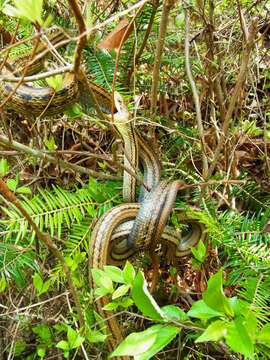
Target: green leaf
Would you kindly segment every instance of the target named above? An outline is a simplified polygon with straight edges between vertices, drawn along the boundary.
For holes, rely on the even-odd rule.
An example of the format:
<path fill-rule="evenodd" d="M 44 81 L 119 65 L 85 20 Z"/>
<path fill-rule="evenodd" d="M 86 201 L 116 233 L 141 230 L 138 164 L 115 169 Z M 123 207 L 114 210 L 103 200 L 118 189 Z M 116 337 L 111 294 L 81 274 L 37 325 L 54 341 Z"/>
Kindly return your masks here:
<path fill-rule="evenodd" d="M 72 349 L 79 347 L 84 341 L 84 338 L 79 335 L 76 331 L 69 326 L 68 327 L 67 335 L 69 346 L 69 348 Z"/>
<path fill-rule="evenodd" d="M 114 293 L 112 295 L 112 299 L 114 300 L 120 297 L 125 295 L 129 290 L 130 289 L 130 285 L 123 285 L 119 287 L 114 291 Z"/>
<path fill-rule="evenodd" d="M 33 277 L 33 282 L 34 286 L 38 292 L 39 293 L 41 292 L 43 284 L 43 280 L 42 279 L 38 273 L 35 273 Z"/>
<path fill-rule="evenodd" d="M 57 74 L 56 76 L 52 76 L 48 78 L 46 78 L 46 80 L 49 86 L 53 88 L 56 92 L 60 91 L 63 85 L 63 79 L 61 74 Z"/>
<path fill-rule="evenodd" d="M 2 291 L 3 293 L 6 287 L 6 282 L 5 278 L 1 278 L 0 283 L 0 294 Z"/>
<path fill-rule="evenodd" d="M 163 325 L 156 325 L 157 329 L 152 327 L 144 331 L 136 333 L 133 333 L 127 336 L 124 340 L 113 352 L 110 356 L 110 357 L 117 356 L 123 356 L 128 355 L 133 356 L 141 354 L 147 351 L 154 343 L 156 339 L 158 331 L 162 328 Z"/>
<path fill-rule="evenodd" d="M 102 287 L 108 291 L 108 293 L 113 293 L 114 289 L 113 288 L 113 284 L 111 278 L 107 276 L 104 276 L 100 278 L 100 282 L 101 286 Z"/>
<path fill-rule="evenodd" d="M 209 279 L 208 284 L 207 290 L 202 295 L 203 299 L 208 306 L 215 310 L 219 312 L 222 312 L 230 316 L 234 316 L 234 311 L 232 306 L 229 300 L 224 294 L 222 284 L 223 284 L 222 275 L 222 270 L 221 268 L 218 272 Z"/>
<path fill-rule="evenodd" d="M 37 351 L 37 353 L 40 358 L 44 358 L 44 357 L 46 354 L 46 347 L 42 346 L 38 346 Z"/>
<path fill-rule="evenodd" d="M 196 260 L 200 262 L 201 263 L 203 263 L 205 259 L 206 255 L 206 248 L 202 240 L 200 240 L 195 249 L 195 247 L 191 247 L 191 251 Z"/>
<path fill-rule="evenodd" d="M 164 306 L 160 309 L 166 314 L 168 320 L 170 321 L 173 320 L 177 320 L 182 322 L 187 320 L 188 318 L 187 314 L 180 308 L 174 305 L 166 305 L 168 306 Z"/>
<path fill-rule="evenodd" d="M 42 20 L 42 14 L 43 0 L 23 0 L 25 1 L 18 0 L 14 0 L 15 7 L 8 5 L 5 6 L 3 10 L 6 15 L 10 16 L 26 18 L 28 20 L 34 23 L 39 23 L 37 24 L 42 25 L 43 21 Z"/>
<path fill-rule="evenodd" d="M 115 266 L 104 266 L 104 270 L 107 275 L 111 278 L 111 280 L 117 283 L 124 283 L 123 275 L 122 270 Z"/>
<path fill-rule="evenodd" d="M 263 326 L 257 337 L 257 341 L 261 343 L 263 343 L 267 345 L 270 345 L 270 323 L 267 323 L 267 324 Z"/>
<path fill-rule="evenodd" d="M 180 328 L 173 326 L 162 326 L 162 328 L 159 328 L 160 325 L 155 325 L 148 329 L 158 328 L 157 329 L 157 335 L 154 343 L 148 350 L 143 353 L 139 355 L 134 357 L 135 360 L 147 360 L 151 358 L 157 353 L 161 350 L 175 338 L 175 336 L 179 334 L 181 330 Z"/>
<path fill-rule="evenodd" d="M 135 278 L 135 270 L 131 263 L 128 261 L 127 261 L 123 270 L 123 273 L 124 279 L 127 284 L 132 284 Z"/>
<path fill-rule="evenodd" d="M 45 281 L 42 287 L 42 293 L 46 293 L 50 286 L 51 280 L 52 279 L 49 279 Z"/>
<path fill-rule="evenodd" d="M 62 340 L 56 344 L 56 348 L 58 348 L 62 349 L 66 351 L 69 351 L 69 345 L 67 341 Z"/>
<path fill-rule="evenodd" d="M 87 340 L 91 343 L 105 342 L 107 335 L 105 335 L 99 331 L 97 330 L 92 330 L 90 328 L 87 332 L 86 336 Z"/>
<path fill-rule="evenodd" d="M 28 187 L 24 186 L 17 188 L 16 192 L 18 193 L 29 194 L 31 195 L 32 194 L 32 190 Z"/>
<path fill-rule="evenodd" d="M 244 312 L 245 323 L 246 324 L 244 324 L 247 331 L 252 340 L 253 340 L 256 338 L 257 328 L 257 319 L 254 313 L 250 310 L 248 310 L 245 314 Z"/>
<path fill-rule="evenodd" d="M 134 301 L 134 302 L 143 315 L 151 318 L 155 320 L 164 320 L 165 316 L 156 302 L 149 292 L 146 286 L 144 277 L 141 271 L 139 271 L 136 276 L 134 282 L 132 289 L 132 297 Z"/>
<path fill-rule="evenodd" d="M 15 343 L 14 352 L 15 356 L 18 356 L 24 351 L 26 347 L 26 343 L 24 341 L 18 340 Z"/>
<path fill-rule="evenodd" d="M 248 357 L 252 359 L 254 358 L 254 349 L 253 344 L 246 329 L 243 325 L 242 320 L 241 318 L 236 318 L 235 320 L 229 323 L 227 323 L 227 332 L 225 336 L 225 339 L 227 344 L 233 351 L 241 353 L 243 355 Z"/>
<path fill-rule="evenodd" d="M 48 138 L 45 138 L 44 142 L 48 150 L 52 150 L 51 151 L 56 149 L 55 141 L 53 136 L 50 136 L 49 140 Z"/>
<path fill-rule="evenodd" d="M 195 343 L 210 341 L 218 341 L 225 336 L 226 332 L 227 326 L 226 322 L 221 320 L 217 320 L 209 325 L 204 332 L 200 337 L 196 339 Z"/>
<path fill-rule="evenodd" d="M 6 183 L 8 188 L 10 188 L 8 189 L 14 192 L 16 192 L 16 190 L 18 183 L 15 179 L 8 179 Z"/>
<path fill-rule="evenodd" d="M 3 177 L 6 175 L 9 169 L 9 165 L 8 164 L 7 159 L 2 158 L 0 162 L 0 176 Z"/>
<path fill-rule="evenodd" d="M 223 312 L 219 312 L 213 309 L 206 304 L 203 300 L 199 300 L 194 303 L 191 308 L 188 312 L 187 314 L 188 316 L 200 319 L 210 319 L 216 317 L 220 317 L 224 316 L 224 313 Z"/>

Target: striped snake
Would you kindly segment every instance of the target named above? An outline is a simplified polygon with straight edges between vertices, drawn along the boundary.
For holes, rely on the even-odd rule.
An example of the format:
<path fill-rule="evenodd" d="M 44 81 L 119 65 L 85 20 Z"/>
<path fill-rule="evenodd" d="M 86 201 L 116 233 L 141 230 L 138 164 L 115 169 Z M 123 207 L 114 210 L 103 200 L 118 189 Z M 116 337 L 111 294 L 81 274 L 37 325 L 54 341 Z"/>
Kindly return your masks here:
<path fill-rule="evenodd" d="M 180 233 L 172 228 L 165 225 L 174 203 L 178 191 L 184 183 L 180 180 L 172 182 L 162 181 L 159 161 L 152 149 L 139 135 L 135 130 L 128 110 L 120 95 L 115 93 L 115 103 L 116 111 L 112 125 L 122 138 L 124 145 L 124 166 L 137 174 L 140 163 L 143 174 L 143 180 L 150 192 L 141 186 L 139 198 L 139 203 L 136 203 L 136 179 L 124 170 L 123 187 L 123 199 L 125 203 L 117 206 L 107 212 L 99 219 L 92 232 L 89 257 L 89 278 L 91 286 L 95 288 L 91 274 L 91 268 L 103 269 L 105 264 L 114 264 L 118 265 L 133 257 L 137 251 L 150 249 L 154 260 L 154 252 L 158 241 L 175 250 L 176 257 L 183 257 L 190 252 L 190 247 L 195 245 L 199 239 L 204 239 L 203 226 L 196 220 L 181 213 L 180 220 L 190 225 L 190 230 L 187 235 L 182 237 Z M 37 88 L 23 84 L 18 88 L 7 105 L 11 109 L 28 116 L 38 117 L 46 110 L 45 115 L 52 115 L 60 113 L 76 101 L 84 90 L 84 84 L 71 72 L 65 75 L 61 90 L 57 91 L 49 87 L 45 88 Z M 116 319 L 108 312 L 104 312 L 103 308 L 109 301 L 107 297 L 96 300 L 96 306 L 99 314 L 105 318 L 109 317 L 107 323 L 110 334 L 108 338 L 109 349 L 112 351 L 123 338 L 120 327 Z M 111 96 L 106 90 L 89 80 L 89 84 L 95 95 L 99 104 L 110 110 L 111 106 Z M 0 81 L 0 88 L 2 100 L 12 92 L 16 84 L 6 81 Z M 5 75 L 20 72 L 13 69 L 20 69 L 25 62 L 25 58 L 12 63 L 6 70 Z M 28 74 L 40 71 L 42 65 L 42 56 L 40 60 L 34 61 Z M 53 46 L 66 37 L 64 32 L 51 37 L 51 42 Z M 44 52 L 44 45 L 40 45 L 36 54 L 37 58 Z M 118 359 L 131 359 L 127 355 Z"/>
<path fill-rule="evenodd" d="M 173 249 L 176 257 L 181 257 L 190 253 L 190 248 L 200 240 L 205 241 L 204 226 L 191 216 L 181 213 L 179 220 L 189 225 L 190 229 L 186 236 L 165 225 L 173 206 L 177 194 L 184 182 L 180 180 L 172 181 L 161 181 L 160 165 L 157 157 L 150 146 L 136 133 L 128 110 L 120 95 L 115 93 L 115 105 L 118 112 L 114 116 L 114 121 L 113 125 L 122 136 L 124 144 L 124 160 L 125 166 L 133 170 L 138 171 L 138 163 L 141 163 L 144 181 L 150 190 L 149 194 L 142 186 L 139 198 L 140 203 L 135 202 L 136 179 L 124 171 L 123 188 L 123 198 L 126 203 L 115 207 L 108 211 L 99 219 L 92 232 L 89 251 L 89 278 L 91 286 L 95 288 L 91 273 L 92 268 L 102 269 L 107 263 L 119 265 L 131 258 L 140 250 L 150 250 L 153 261 L 157 261 L 155 254 L 155 249 L 158 241 Z M 111 351 L 124 339 L 118 322 L 111 312 L 102 309 L 110 301 L 106 296 L 96 301 L 97 310 L 102 317 L 106 318 L 109 331 L 108 346 Z M 128 355 L 116 359 L 131 359 Z"/>

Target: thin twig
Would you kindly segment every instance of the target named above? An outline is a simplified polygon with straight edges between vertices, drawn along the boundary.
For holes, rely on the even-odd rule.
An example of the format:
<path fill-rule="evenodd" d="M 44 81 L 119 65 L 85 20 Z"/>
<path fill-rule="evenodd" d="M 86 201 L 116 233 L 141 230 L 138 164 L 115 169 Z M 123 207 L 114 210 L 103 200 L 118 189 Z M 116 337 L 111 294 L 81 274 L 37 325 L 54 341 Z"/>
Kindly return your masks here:
<path fill-rule="evenodd" d="M 87 40 L 86 30 L 87 30 L 85 21 L 82 13 L 79 6 L 78 1 L 74 0 L 68 0 L 69 5 L 73 12 L 77 23 L 78 25 L 80 37 L 76 47 L 74 64 L 74 68 L 73 70 L 75 74 L 78 74 L 79 69 L 82 57 L 82 53 L 83 49 L 86 44 Z"/>
<path fill-rule="evenodd" d="M 23 144 L 19 143 L 15 141 L 10 142 L 8 138 L 4 135 L 0 135 L 0 143 L 1 143 L 11 148 L 38 158 L 43 159 L 49 162 L 60 165 L 61 168 L 74 171 L 76 173 L 86 174 L 92 177 L 102 179 L 118 180 L 122 179 L 117 176 L 110 175 L 102 173 L 83 167 L 73 164 L 69 163 L 65 161 L 54 157 L 47 154 L 42 151 L 33 149 Z"/>
<path fill-rule="evenodd" d="M 214 170 L 219 158 L 220 153 L 223 147 L 228 131 L 233 111 L 243 84 L 248 64 L 250 55 L 254 44 L 257 26 L 257 19 L 252 19 L 250 27 L 249 35 L 246 46 L 243 56 L 241 65 L 237 79 L 235 87 L 233 91 L 231 101 L 228 108 L 224 121 L 221 131 L 221 135 L 215 152 L 214 157 L 208 170 L 205 180 L 209 180 Z"/>
<path fill-rule="evenodd" d="M 194 101 L 195 105 L 197 122 L 198 131 L 201 143 L 202 152 L 202 156 L 204 175 L 206 176 L 208 169 L 208 164 L 206 154 L 206 146 L 204 137 L 204 133 L 201 114 L 200 103 L 198 94 L 196 86 L 191 72 L 189 60 L 189 11 L 187 7 L 185 9 L 185 63 L 187 75 L 189 80 L 192 91 Z"/>
<path fill-rule="evenodd" d="M 47 72 L 36 74 L 31 76 L 27 76 L 23 78 L 23 82 L 31 82 L 39 80 L 53 76 L 59 74 L 61 74 L 72 71 L 73 65 L 69 65 L 60 68 L 54 69 L 56 70 L 51 70 Z M 0 75 L 0 80 L 3 81 L 13 82 L 17 82 L 21 80 L 21 77 L 17 77 L 5 75 L 1 76 Z M 37 59 L 34 59 L 34 63 L 36 60 Z"/>
<path fill-rule="evenodd" d="M 167 27 L 170 10 L 171 10 L 175 3 L 175 0 L 165 0 L 163 4 L 161 20 L 159 30 L 157 45 L 154 62 L 153 74 L 152 79 L 153 77 L 151 92 L 151 98 L 150 117 L 151 121 L 155 121 L 156 114 L 157 108 L 157 100 L 158 86 L 159 76 L 161 61 L 164 45 Z"/>

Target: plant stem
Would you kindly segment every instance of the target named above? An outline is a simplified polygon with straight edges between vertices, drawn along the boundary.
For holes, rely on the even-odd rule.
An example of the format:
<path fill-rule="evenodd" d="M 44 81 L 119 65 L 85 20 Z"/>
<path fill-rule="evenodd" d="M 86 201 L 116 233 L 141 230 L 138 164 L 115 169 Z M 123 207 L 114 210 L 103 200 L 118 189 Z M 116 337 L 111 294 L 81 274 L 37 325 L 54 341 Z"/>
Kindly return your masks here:
<path fill-rule="evenodd" d="M 75 304 L 80 324 L 81 327 L 84 327 L 84 318 L 83 313 L 78 295 L 76 289 L 75 285 L 72 279 L 70 271 L 62 253 L 57 247 L 52 240 L 49 234 L 46 234 L 40 231 L 38 227 L 16 196 L 10 191 L 0 176 L 0 191 L 3 195 L 6 198 L 14 205 L 17 207 L 17 208 L 27 220 L 32 227 L 36 234 L 36 235 L 43 243 L 48 249 L 60 262 L 62 266 L 72 294 Z"/>

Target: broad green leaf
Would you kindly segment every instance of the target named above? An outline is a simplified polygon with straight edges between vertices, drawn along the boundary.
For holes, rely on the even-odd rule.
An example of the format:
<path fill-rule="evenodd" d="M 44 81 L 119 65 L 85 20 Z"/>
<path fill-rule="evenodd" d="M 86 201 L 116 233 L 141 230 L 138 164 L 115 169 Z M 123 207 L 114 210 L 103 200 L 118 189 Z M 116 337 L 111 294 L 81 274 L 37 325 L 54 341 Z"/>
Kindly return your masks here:
<path fill-rule="evenodd" d="M 67 351 L 69 350 L 69 345 L 67 341 L 62 340 L 56 344 L 56 348 L 59 348 L 64 350 Z"/>
<path fill-rule="evenodd" d="M 127 336 L 124 340 L 113 352 L 110 356 L 110 357 L 117 356 L 123 356 L 128 355 L 133 356 L 141 354 L 147 351 L 154 343 L 157 336 L 158 331 L 164 326 L 162 325 L 156 325 L 156 328 L 151 327 L 144 331 L 136 333 L 133 333 Z"/>
<path fill-rule="evenodd" d="M 111 302 L 107 304 L 102 308 L 102 309 L 106 311 L 116 311 L 119 305 L 118 302 Z"/>
<path fill-rule="evenodd" d="M 187 314 L 180 308 L 174 305 L 166 305 L 168 306 L 164 306 L 160 309 L 166 314 L 168 320 L 177 320 L 182 322 L 187 320 L 188 318 Z"/>
<path fill-rule="evenodd" d="M 270 345 L 270 323 L 267 323 L 267 324 L 263 326 L 257 337 L 258 342 L 265 343 L 266 345 Z"/>
<path fill-rule="evenodd" d="M 200 337 L 196 339 L 196 343 L 200 342 L 213 341 L 218 341 L 225 336 L 227 330 L 227 326 L 226 322 L 221 320 L 217 320 L 209 325 L 204 332 Z"/>
<path fill-rule="evenodd" d="M 49 279 L 45 281 L 42 287 L 42 293 L 46 293 L 48 290 L 50 286 L 51 280 L 52 279 Z"/>
<path fill-rule="evenodd" d="M 0 283 L 0 294 L 2 291 L 3 293 L 6 287 L 6 282 L 5 278 L 1 278 Z"/>
<path fill-rule="evenodd" d="M 130 285 L 122 285 L 116 289 L 112 295 L 112 299 L 114 300 L 120 297 L 125 295 L 129 290 L 130 289 Z"/>
<path fill-rule="evenodd" d="M 68 329 L 67 336 L 70 350 L 78 347 L 84 342 L 84 338 L 79 335 L 76 331 L 69 326 Z"/>
<path fill-rule="evenodd" d="M 70 326 L 68 326 L 67 337 L 69 345 L 71 345 L 76 339 L 78 335 L 76 331 Z"/>
<path fill-rule="evenodd" d="M 233 351 L 238 352 L 247 357 L 254 359 L 254 347 L 252 342 L 246 329 L 243 325 L 242 320 L 241 318 L 236 318 L 235 320 L 227 324 L 227 332 L 225 336 L 225 339 L 227 344 Z"/>
<path fill-rule="evenodd" d="M 100 279 L 104 276 L 104 272 L 100 269 L 91 269 L 92 276 L 94 281 L 97 286 L 101 286 Z"/>
<path fill-rule="evenodd" d="M 150 359 L 172 341 L 175 337 L 177 335 L 180 333 L 181 329 L 177 327 L 169 325 L 170 326 L 163 325 L 162 328 L 159 328 L 160 325 L 155 325 L 149 328 L 150 329 L 157 328 L 157 335 L 154 343 L 148 350 L 143 353 L 136 356 L 134 356 L 134 360 L 146 360 Z"/>
<path fill-rule="evenodd" d="M 230 316 L 234 316 L 234 313 L 233 308 L 229 300 L 224 294 L 222 284 L 223 284 L 222 275 L 222 270 L 221 268 L 218 272 L 209 279 L 208 284 L 207 290 L 204 292 L 202 296 L 205 303 L 210 307 L 215 310 L 219 312 L 222 312 Z"/>
<path fill-rule="evenodd" d="M 38 346 L 37 351 L 37 353 L 40 358 L 44 358 L 44 357 L 46 354 L 46 347 L 42 346 Z"/>
<path fill-rule="evenodd" d="M 87 340 L 91 343 L 105 342 L 107 335 L 105 335 L 101 332 L 97 330 L 93 330 L 89 329 L 87 332 L 86 336 Z"/>
<path fill-rule="evenodd" d="M 16 192 L 19 193 L 27 194 L 31 195 L 32 194 L 32 190 L 28 187 L 24 186 L 17 188 Z"/>
<path fill-rule="evenodd" d="M 247 331 L 252 340 L 254 340 L 256 336 L 257 330 L 257 319 L 254 313 L 250 310 L 247 311 L 247 312 L 243 314 L 245 319 L 245 323 L 244 324 Z"/>
<path fill-rule="evenodd" d="M 17 340 L 15 343 L 14 352 L 15 356 L 19 356 L 25 349 L 26 348 L 26 344 L 25 341 Z"/>
<path fill-rule="evenodd" d="M 25 1 L 18 0 L 14 0 L 15 7 L 8 5 L 5 6 L 4 11 L 8 16 L 22 17 L 34 23 L 39 23 L 37 24 L 42 25 L 42 12 L 43 0 L 23 0 Z"/>
<path fill-rule="evenodd" d="M 49 86 L 50 86 L 57 92 L 61 90 L 63 83 L 63 79 L 61 74 L 57 74 L 59 75 L 48 77 L 50 78 L 46 78 L 46 80 Z"/>
<path fill-rule="evenodd" d="M 115 266 L 104 266 L 104 270 L 107 275 L 111 278 L 111 280 L 117 283 L 124 283 L 123 275 L 122 270 Z"/>
<path fill-rule="evenodd" d="M 39 294 L 41 292 L 43 284 L 43 280 L 42 279 L 38 273 L 35 273 L 33 277 L 33 282 L 35 287 Z"/>
<path fill-rule="evenodd" d="M 220 317 L 224 316 L 224 313 L 223 312 L 219 312 L 213 309 L 206 304 L 203 300 L 199 300 L 194 303 L 191 308 L 188 312 L 187 314 L 188 316 L 200 319 L 210 319 L 216 317 Z"/>
<path fill-rule="evenodd" d="M 101 287 L 105 288 L 109 293 L 113 293 L 114 289 L 113 288 L 113 283 L 109 276 L 104 276 L 100 278 L 100 281 Z"/>
<path fill-rule="evenodd" d="M 165 315 L 163 313 L 158 305 L 152 296 L 147 289 L 144 277 L 141 271 L 139 271 L 136 276 L 134 282 L 132 289 L 132 297 L 134 301 L 134 302 L 143 315 L 151 318 L 155 320 L 164 320 Z"/>
<path fill-rule="evenodd" d="M 14 192 L 16 191 L 16 186 L 17 188 L 18 182 L 14 179 L 8 179 L 6 183 L 8 188 L 10 188 L 8 189 Z"/>
<path fill-rule="evenodd" d="M 7 173 L 9 169 L 9 166 L 7 160 L 8 159 L 2 158 L 0 162 L 0 175 L 1 177 L 5 177 L 5 176 Z"/>
<path fill-rule="evenodd" d="M 191 247 L 191 251 L 196 260 L 200 262 L 201 263 L 203 263 L 205 259 L 206 253 L 206 248 L 201 239 L 196 247 Z"/>
<path fill-rule="evenodd" d="M 131 263 L 128 261 L 127 261 L 123 270 L 123 274 L 125 282 L 129 284 L 132 284 L 135 278 L 135 270 Z"/>

